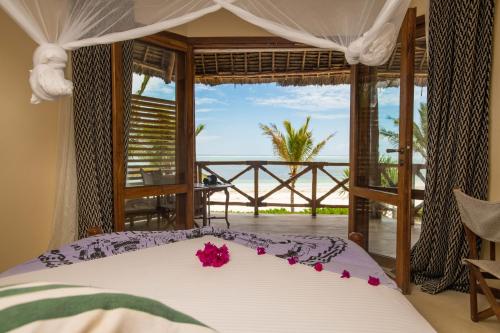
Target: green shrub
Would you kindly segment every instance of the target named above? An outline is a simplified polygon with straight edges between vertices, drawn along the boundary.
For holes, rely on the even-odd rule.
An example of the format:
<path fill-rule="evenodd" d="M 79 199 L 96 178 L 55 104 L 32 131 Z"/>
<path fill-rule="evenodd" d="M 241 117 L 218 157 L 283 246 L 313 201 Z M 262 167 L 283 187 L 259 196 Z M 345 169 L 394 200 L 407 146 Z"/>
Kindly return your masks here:
<path fill-rule="evenodd" d="M 273 208 L 267 209 L 259 210 L 259 214 L 267 214 L 284 215 L 288 214 L 307 215 L 311 215 L 311 209 L 307 208 L 302 211 L 292 212 L 286 208 Z M 318 208 L 315 212 L 319 215 L 348 215 L 349 212 L 348 208 Z M 245 213 L 250 214 L 253 212 L 230 211 L 230 213 Z"/>

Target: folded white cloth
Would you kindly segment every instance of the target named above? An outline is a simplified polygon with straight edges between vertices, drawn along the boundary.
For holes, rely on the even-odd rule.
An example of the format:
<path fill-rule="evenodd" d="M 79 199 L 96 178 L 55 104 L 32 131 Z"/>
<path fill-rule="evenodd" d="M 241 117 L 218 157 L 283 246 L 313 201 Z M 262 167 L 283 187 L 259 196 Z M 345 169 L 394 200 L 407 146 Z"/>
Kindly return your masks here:
<path fill-rule="evenodd" d="M 30 103 L 37 104 L 44 100 L 54 100 L 57 96 L 72 95 L 73 86 L 72 82 L 64 78 L 64 71 L 68 58 L 66 51 L 58 45 L 47 43 L 39 46 L 36 50 L 33 57 L 33 63 L 34 67 L 30 72 L 30 76 L 29 80 L 33 94 Z"/>

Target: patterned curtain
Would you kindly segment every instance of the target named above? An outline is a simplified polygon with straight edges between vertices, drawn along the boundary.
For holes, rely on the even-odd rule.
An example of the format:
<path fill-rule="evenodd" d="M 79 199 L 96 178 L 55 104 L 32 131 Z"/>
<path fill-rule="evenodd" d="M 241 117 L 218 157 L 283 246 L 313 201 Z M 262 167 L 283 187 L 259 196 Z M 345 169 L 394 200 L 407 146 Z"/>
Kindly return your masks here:
<path fill-rule="evenodd" d="M 112 144 L 112 92 L 111 69 L 111 45 L 99 45 L 78 49 L 72 53 L 74 90 L 74 119 L 77 173 L 78 211 L 78 238 L 86 237 L 88 228 L 98 227 L 107 232 L 113 232 L 113 167 Z M 130 96 L 132 81 L 132 42 L 126 42 L 123 49 L 124 55 L 124 118 L 127 123 L 130 112 Z"/>
<path fill-rule="evenodd" d="M 421 237 L 412 249 L 411 258 L 412 279 L 423 291 L 434 294 L 448 288 L 463 291 L 468 291 L 468 281 L 466 267 L 461 264 L 461 259 L 467 256 L 469 250 L 466 241 L 452 189 L 458 187 L 470 195 L 482 199 L 487 199 L 488 171 L 488 113 L 490 70 L 492 51 L 492 35 L 494 12 L 494 0 L 430 0 L 429 29 L 428 123 L 429 127 L 428 154 L 428 164 Z"/>

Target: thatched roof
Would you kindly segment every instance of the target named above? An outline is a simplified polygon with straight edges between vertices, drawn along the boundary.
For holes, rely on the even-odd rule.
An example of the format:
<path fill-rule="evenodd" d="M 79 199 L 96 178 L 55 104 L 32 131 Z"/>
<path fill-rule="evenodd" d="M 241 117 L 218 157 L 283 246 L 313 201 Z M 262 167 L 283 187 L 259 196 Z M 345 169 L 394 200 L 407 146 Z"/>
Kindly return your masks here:
<path fill-rule="evenodd" d="M 133 71 L 136 73 L 162 78 L 167 84 L 175 78 L 175 52 L 170 51 L 162 48 L 137 41 L 134 41 L 133 50 Z"/>
<path fill-rule="evenodd" d="M 249 48 L 245 49 L 228 47 L 220 48 L 211 48 L 206 46 L 195 50 L 195 66 L 196 82 L 211 85 L 216 85 L 228 83 L 235 84 L 246 84 L 275 82 L 285 86 L 348 84 L 350 80 L 350 67 L 346 62 L 344 55 L 340 52 L 314 48 L 300 45 L 289 48 L 279 46 L 268 48 Z M 172 78 L 174 53 L 156 46 L 137 41 L 134 46 L 134 72 L 141 73 L 162 78 L 168 83 Z M 417 35 L 416 44 L 415 67 L 415 83 L 420 86 L 427 85 L 428 55 L 424 32 Z M 387 85 L 394 86 L 399 85 L 399 76 L 401 52 L 401 46 L 399 42 L 387 64 L 378 67 L 378 74 L 381 79 L 387 80 Z"/>
<path fill-rule="evenodd" d="M 304 49 L 274 50 L 249 50 L 245 52 L 238 50 L 211 53 L 205 52 L 195 54 L 196 76 L 196 82 L 211 85 L 227 83 L 259 83 L 276 82 L 282 85 L 325 85 L 348 84 L 350 80 L 350 66 L 346 63 L 344 55 L 340 52 L 309 48 Z M 379 67 L 379 78 L 393 82 L 399 79 L 400 51 L 399 44 L 387 64 Z M 417 47 L 415 68 L 416 84 L 421 85 L 426 85 L 427 70 L 428 62 L 424 41 Z"/>

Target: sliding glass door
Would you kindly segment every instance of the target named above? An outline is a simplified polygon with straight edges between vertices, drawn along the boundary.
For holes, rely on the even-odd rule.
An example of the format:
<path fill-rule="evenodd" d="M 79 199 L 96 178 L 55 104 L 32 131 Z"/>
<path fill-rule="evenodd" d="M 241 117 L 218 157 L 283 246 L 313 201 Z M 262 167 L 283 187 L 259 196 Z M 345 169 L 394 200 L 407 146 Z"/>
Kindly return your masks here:
<path fill-rule="evenodd" d="M 412 217 L 411 213 L 413 101 L 415 43 L 415 9 L 410 9 L 407 13 L 400 32 L 399 48 L 400 60 L 400 77 L 383 76 L 384 67 L 389 68 L 391 64 L 379 67 L 369 67 L 361 65 L 353 66 L 351 72 L 351 94 L 350 201 L 349 232 L 358 232 L 364 235 L 364 246 L 387 272 L 394 277 L 399 287 L 406 293 L 409 289 L 410 222 Z M 393 56 L 388 62 L 395 61 Z"/>
<path fill-rule="evenodd" d="M 123 54 L 123 44 L 114 45 L 114 129 L 115 230 L 160 230 L 192 228 L 194 147 L 193 84 L 194 78 L 192 62 L 192 51 L 183 41 L 164 34 L 159 34 L 133 41 L 131 50 L 128 55 Z M 130 98 L 120 93 L 123 89 L 123 82 L 132 79 Z M 132 78 L 123 76 L 132 74 Z"/>

